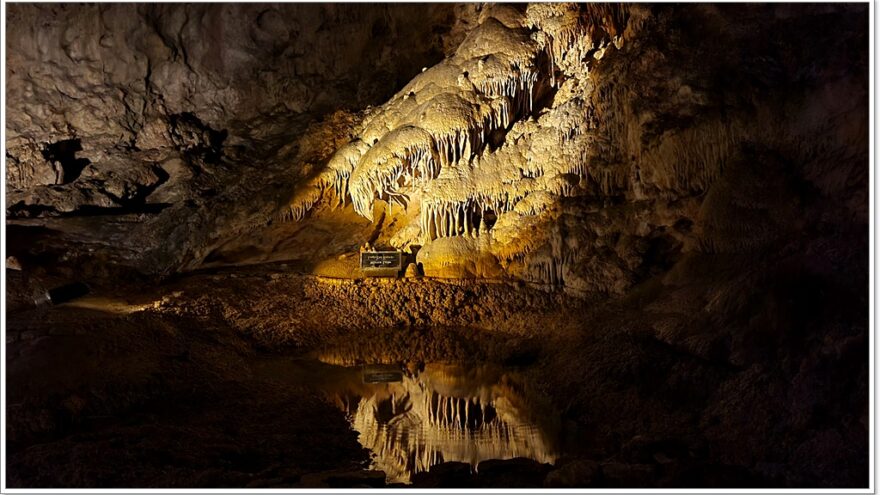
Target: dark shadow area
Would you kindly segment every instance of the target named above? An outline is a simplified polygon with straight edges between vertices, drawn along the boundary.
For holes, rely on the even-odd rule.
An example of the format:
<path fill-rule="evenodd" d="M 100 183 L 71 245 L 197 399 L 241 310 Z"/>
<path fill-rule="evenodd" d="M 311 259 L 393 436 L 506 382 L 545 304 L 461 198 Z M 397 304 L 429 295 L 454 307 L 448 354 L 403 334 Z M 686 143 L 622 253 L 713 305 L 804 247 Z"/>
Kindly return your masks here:
<path fill-rule="evenodd" d="M 82 150 L 80 139 L 69 139 L 47 144 L 42 151 L 42 155 L 46 160 L 58 165 L 61 169 L 61 177 L 57 178 L 56 184 L 67 184 L 76 180 L 81 174 L 84 168 L 91 163 L 89 159 L 85 158 L 77 158 L 76 153 Z"/>
<path fill-rule="evenodd" d="M 497 221 L 497 216 L 494 210 L 490 209 L 487 209 L 482 212 L 481 220 L 484 225 L 486 230 L 490 230 L 494 226 Z"/>
<path fill-rule="evenodd" d="M 211 164 L 218 163 L 223 155 L 223 144 L 228 135 L 228 131 L 224 129 L 218 131 L 204 124 L 195 114 L 188 112 L 177 114 L 169 115 L 170 132 L 173 142 L 181 151 L 189 156 L 200 158 L 205 162 Z"/>
<path fill-rule="evenodd" d="M 173 205 L 169 203 L 132 203 L 134 204 L 124 206 L 107 208 L 88 205 L 84 205 L 74 212 L 60 214 L 59 217 L 82 217 L 111 216 L 133 214 L 156 214 Z"/>

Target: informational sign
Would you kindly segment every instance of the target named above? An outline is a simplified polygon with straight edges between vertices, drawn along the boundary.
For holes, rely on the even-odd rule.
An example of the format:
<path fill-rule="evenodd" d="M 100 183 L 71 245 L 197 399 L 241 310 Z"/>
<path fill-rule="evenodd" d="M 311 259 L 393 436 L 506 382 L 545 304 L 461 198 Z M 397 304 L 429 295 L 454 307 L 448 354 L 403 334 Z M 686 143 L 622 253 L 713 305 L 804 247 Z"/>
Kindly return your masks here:
<path fill-rule="evenodd" d="M 365 270 L 398 271 L 402 268 L 402 253 L 399 251 L 376 251 L 372 252 L 369 251 L 361 253 L 360 263 L 361 269 Z"/>

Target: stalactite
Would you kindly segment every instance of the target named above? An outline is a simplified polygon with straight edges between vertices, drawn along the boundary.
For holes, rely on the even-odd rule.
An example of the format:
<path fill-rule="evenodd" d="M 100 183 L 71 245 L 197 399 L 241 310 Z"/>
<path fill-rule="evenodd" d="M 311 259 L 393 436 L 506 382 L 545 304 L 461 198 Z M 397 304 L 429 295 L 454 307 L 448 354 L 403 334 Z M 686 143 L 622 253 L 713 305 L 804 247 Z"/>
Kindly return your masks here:
<path fill-rule="evenodd" d="M 492 98 L 504 97 L 512 101 L 516 114 L 520 116 L 531 114 L 533 110 L 535 87 L 539 77 L 539 73 L 515 67 L 502 76 L 480 81 L 478 87 L 481 93 Z"/>
<path fill-rule="evenodd" d="M 463 237 L 478 240 L 503 262 L 520 264 L 534 281 L 555 286 L 564 286 L 572 265 L 570 248 L 544 253 L 550 248 L 537 218 L 552 218 L 564 198 L 589 193 L 620 195 L 630 186 L 631 156 L 649 169 L 654 160 L 668 162 L 651 170 L 664 170 L 663 177 L 642 173 L 641 179 L 694 190 L 714 180 L 725 157 L 725 145 L 700 143 L 683 133 L 676 143 L 642 144 L 638 118 L 626 104 L 631 88 L 592 82 L 584 59 L 607 46 L 621 30 L 621 10 L 607 10 L 572 4 L 529 5 L 523 25 L 536 28 L 533 33 L 508 28 L 491 18 L 469 33 L 452 57 L 422 72 L 385 104 L 370 111 L 349 150 L 340 149 L 314 183 L 307 184 L 284 215 L 299 220 L 325 196 L 344 206 L 347 196 L 355 213 L 371 220 L 375 201 L 384 199 L 390 211 L 417 214 L 418 229 L 405 227 L 403 242 L 426 244 L 440 238 Z M 450 422 L 445 409 L 468 406 L 438 399 L 429 421 Z M 550 83 L 558 88 L 547 107 L 535 110 L 537 92 Z M 525 229 L 537 227 L 539 235 Z"/>

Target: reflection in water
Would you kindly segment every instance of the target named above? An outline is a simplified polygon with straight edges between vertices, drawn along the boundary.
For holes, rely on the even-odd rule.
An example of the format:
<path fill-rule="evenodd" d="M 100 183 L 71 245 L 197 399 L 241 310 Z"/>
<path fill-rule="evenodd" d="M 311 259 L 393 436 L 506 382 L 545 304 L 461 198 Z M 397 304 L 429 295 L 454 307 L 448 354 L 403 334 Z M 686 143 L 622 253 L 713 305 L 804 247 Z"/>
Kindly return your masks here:
<path fill-rule="evenodd" d="M 347 368 L 346 379 L 324 388 L 330 397 L 349 417 L 362 445 L 375 453 L 373 468 L 385 471 L 388 482 L 409 482 L 413 474 L 426 471 L 433 465 L 453 461 L 468 463 L 475 468 L 480 462 L 492 459 L 529 458 L 542 463 L 553 463 L 557 458 L 552 440 L 558 432 L 558 424 L 548 405 L 529 397 L 518 377 L 497 368 L 486 366 L 467 368 L 461 366 L 428 364 L 422 371 L 406 371 L 399 382 L 375 384 L 359 373 L 360 368 Z"/>

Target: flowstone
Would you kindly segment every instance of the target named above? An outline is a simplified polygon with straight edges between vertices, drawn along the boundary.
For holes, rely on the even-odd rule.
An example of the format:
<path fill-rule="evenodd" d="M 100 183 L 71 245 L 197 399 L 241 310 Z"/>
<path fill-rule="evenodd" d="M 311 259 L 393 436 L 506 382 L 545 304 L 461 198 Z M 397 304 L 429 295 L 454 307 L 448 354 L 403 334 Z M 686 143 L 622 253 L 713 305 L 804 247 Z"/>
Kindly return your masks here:
<path fill-rule="evenodd" d="M 591 171 L 588 159 L 596 138 L 590 134 L 590 64 L 598 63 L 592 56 L 621 41 L 618 34 L 626 13 L 613 9 L 584 9 L 575 4 L 533 5 L 524 10 L 492 6 L 451 57 L 419 74 L 385 104 L 369 112 L 358 127 L 355 139 L 338 150 L 315 179 L 299 188 L 281 217 L 300 221 L 319 203 L 331 208 L 351 206 L 356 213 L 372 221 L 374 207 L 403 208 L 409 221 L 390 238 L 395 247 L 422 246 L 418 258 L 428 276 L 453 277 L 500 277 L 500 263 L 522 265 L 517 271 L 528 280 L 562 287 L 577 244 L 535 231 L 534 225 L 556 221 L 564 199 L 584 195 Z"/>

